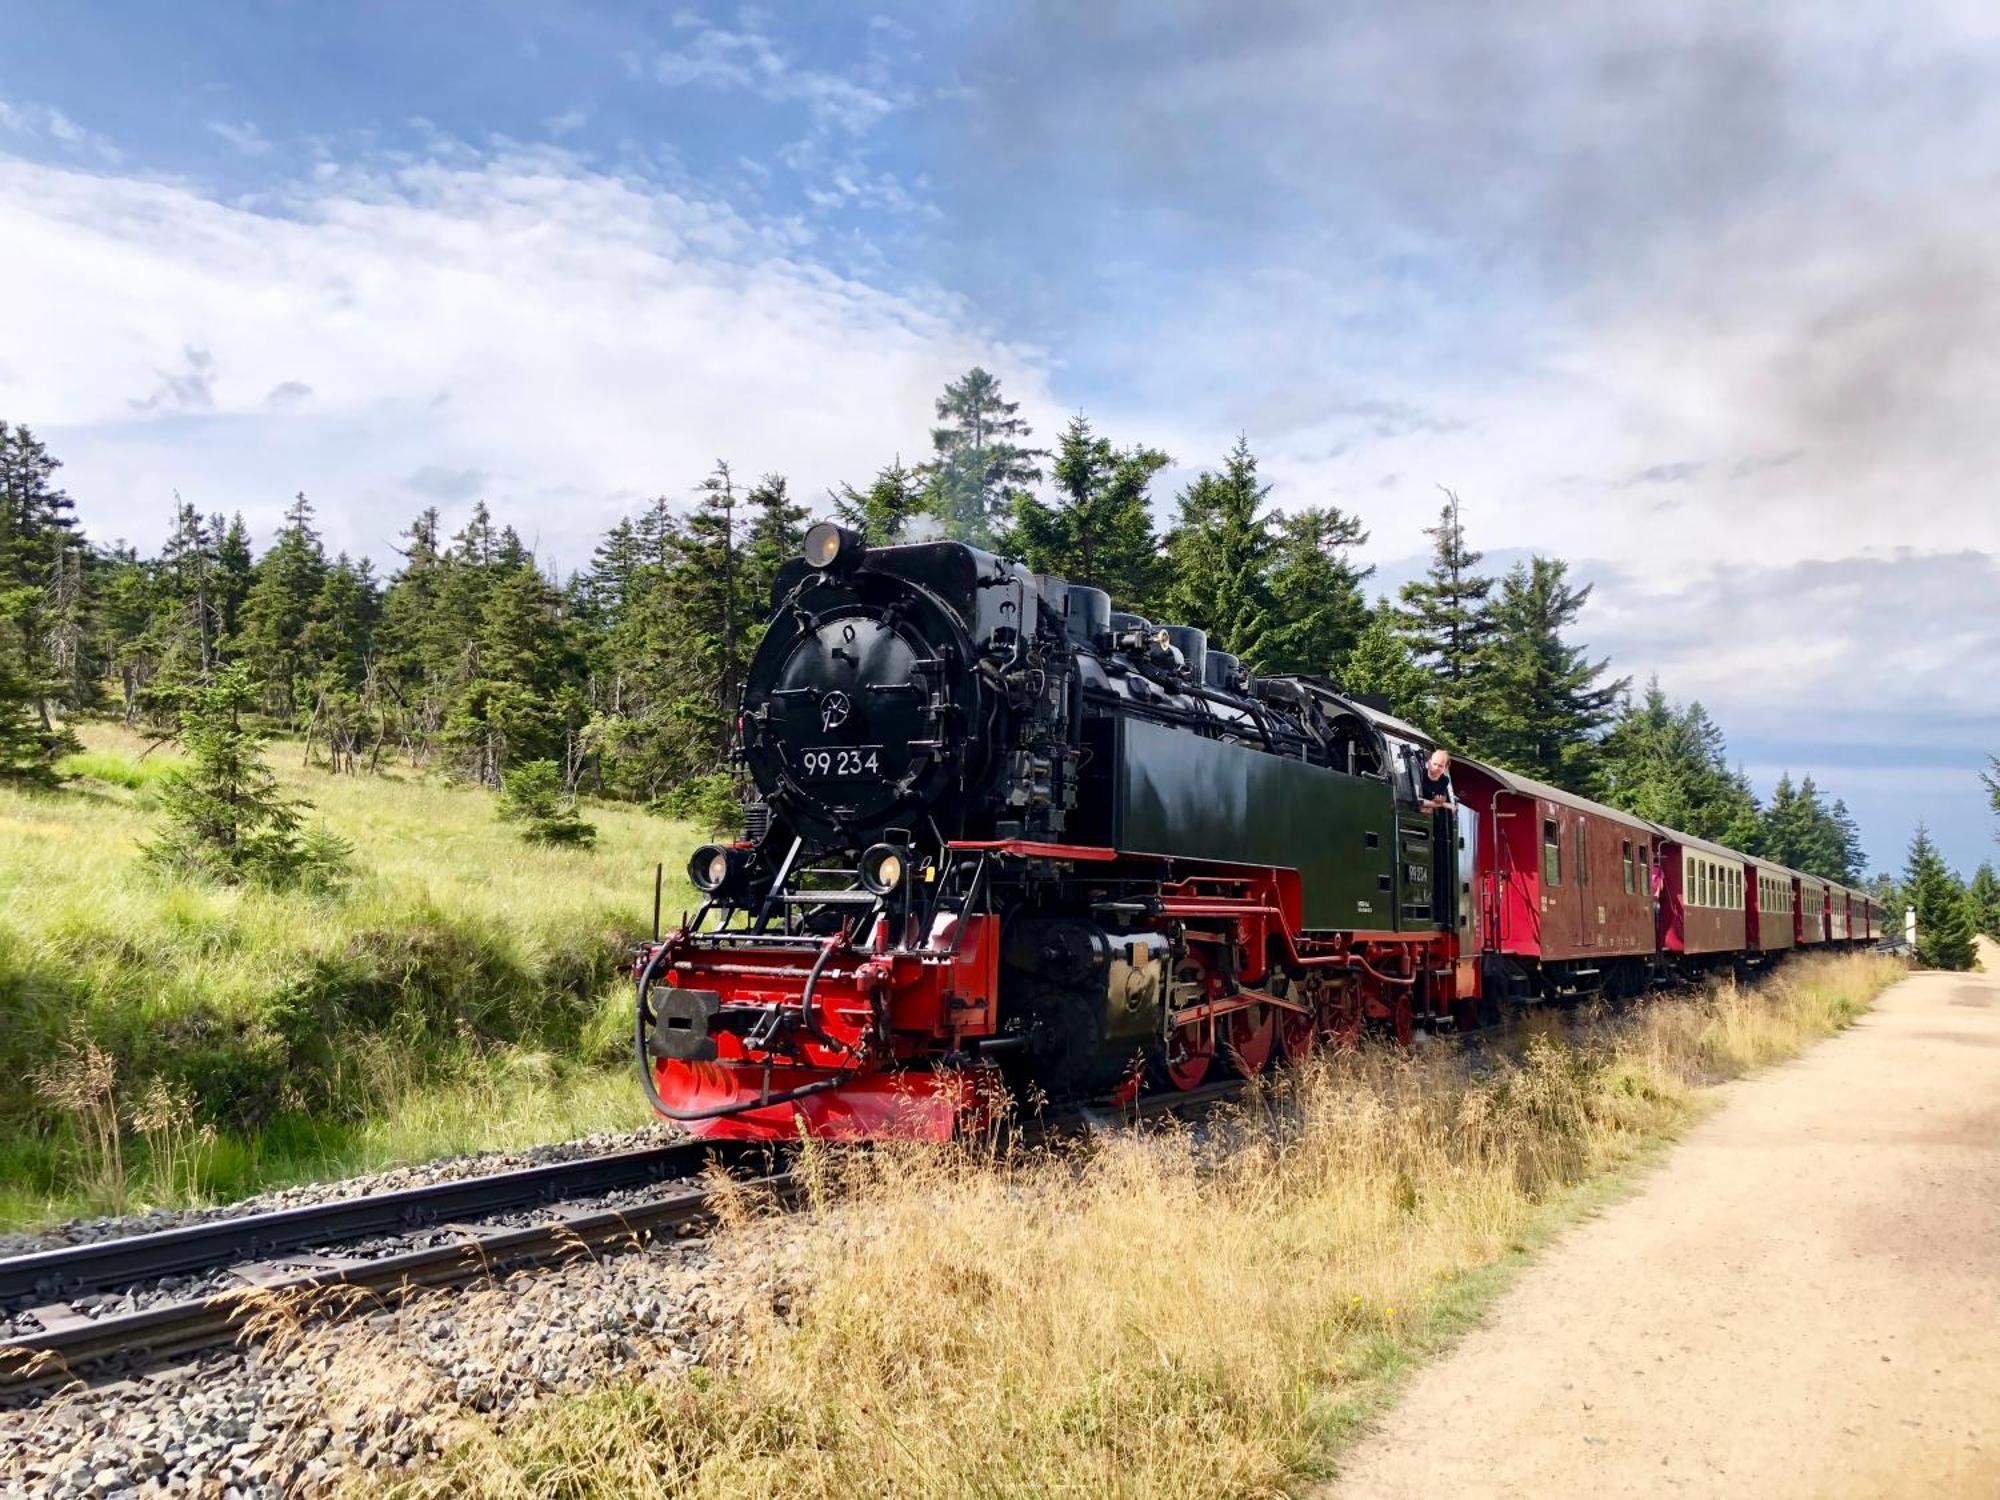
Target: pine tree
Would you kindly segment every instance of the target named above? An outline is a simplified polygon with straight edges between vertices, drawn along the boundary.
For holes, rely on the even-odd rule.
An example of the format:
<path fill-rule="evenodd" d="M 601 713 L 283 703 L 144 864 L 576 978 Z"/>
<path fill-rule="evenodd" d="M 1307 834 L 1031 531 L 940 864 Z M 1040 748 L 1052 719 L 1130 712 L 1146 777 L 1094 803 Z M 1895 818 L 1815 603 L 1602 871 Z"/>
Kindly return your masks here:
<path fill-rule="evenodd" d="M 217 638 L 222 656 L 232 655 L 243 621 L 243 610 L 253 579 L 254 562 L 250 534 L 239 511 L 224 525 L 220 514 L 210 517 L 209 531 L 215 542 L 213 599 L 217 620 Z"/>
<path fill-rule="evenodd" d="M 479 629 L 471 653 L 472 673 L 450 709 L 444 736 L 459 754 L 463 773 L 497 789 L 508 766 L 524 761 L 562 759 L 571 753 L 570 735 L 582 722 L 582 706 L 574 689 L 569 648 L 561 627 L 557 593 L 528 561 L 495 574 L 483 606 Z"/>
<path fill-rule="evenodd" d="M 1477 738 L 1495 760 L 1513 770 L 1585 795 L 1598 791 L 1598 768 L 1594 753 L 1597 734 L 1612 719 L 1614 705 L 1629 685 L 1629 678 L 1600 684 L 1609 661 L 1591 662 L 1583 648 L 1571 646 L 1563 636 L 1590 597 L 1591 586 L 1571 587 L 1565 562 L 1537 556 L 1512 569 L 1491 612 L 1492 638 L 1485 667 L 1490 685 L 1489 718 Z"/>
<path fill-rule="evenodd" d="M 1036 460 L 1047 457 L 1046 452 L 1024 445 L 1032 430 L 1017 414 L 1020 403 L 1003 400 L 998 379 L 977 366 L 947 386 L 934 405 L 940 425 L 932 429 L 933 459 L 923 467 L 926 508 L 940 521 L 948 536 L 980 546 L 991 546 L 996 529 L 1004 522 L 1019 492 L 1042 477 Z"/>
<path fill-rule="evenodd" d="M 150 863 L 171 874 L 200 876 L 232 883 L 254 880 L 277 887 L 305 884 L 323 888 L 337 883 L 347 873 L 351 848 L 327 831 L 305 829 L 302 816 L 306 805 L 282 794 L 261 753 L 263 736 L 248 725 L 244 716 L 258 705 L 261 695 L 245 667 L 235 666 L 187 689 L 178 734 L 187 752 L 186 763 L 170 771 L 158 784 L 162 832 L 143 852 Z"/>
<path fill-rule="evenodd" d="M 1207 630 L 1212 646 L 1232 652 L 1254 666 L 1276 621 L 1270 574 L 1274 544 L 1263 509 L 1270 486 L 1259 483 L 1256 461 L 1244 437 L 1240 435 L 1219 473 L 1203 472 L 1179 495 L 1177 523 L 1166 538 L 1166 583 L 1159 609 L 1164 620 Z"/>
<path fill-rule="evenodd" d="M 746 613 L 746 656 L 753 651 L 771 607 L 771 595 L 779 569 L 800 555 L 808 512 L 790 499 L 785 477 L 767 473 L 744 499 L 751 515 L 742 558 L 744 581 L 740 601 Z"/>
<path fill-rule="evenodd" d="M 1981 863 L 1968 887 L 1968 903 L 1971 918 L 1976 931 L 2000 942 L 2000 879 L 1990 861 Z"/>
<path fill-rule="evenodd" d="M 237 655 L 263 684 L 265 709 L 287 719 L 299 712 L 301 694 L 310 695 L 309 681 L 316 664 L 306 653 L 305 638 L 315 602 L 325 581 L 328 565 L 318 533 L 313 529 L 313 507 L 301 491 L 287 510 L 285 522 L 271 548 L 255 564 L 251 586 L 243 607 L 243 624 Z"/>
<path fill-rule="evenodd" d="M 1842 884 L 1852 885 L 1860 880 L 1865 860 L 1858 825 L 1841 798 L 1836 797 L 1828 813 L 1831 847 L 1834 855 L 1827 877 Z"/>
<path fill-rule="evenodd" d="M 1917 929 L 1916 961 L 1920 967 L 1951 970 L 1969 969 L 1974 961 L 1973 927 L 1964 889 L 1933 846 L 1926 827 L 1920 823 L 1912 840 L 1905 869 L 1904 887 L 1916 911 Z"/>
<path fill-rule="evenodd" d="M 1344 691 L 1380 699 L 1391 713 L 1423 728 L 1431 678 L 1414 660 L 1407 641 L 1398 628 L 1394 611 L 1386 604 L 1374 611 L 1347 658 L 1339 680 Z"/>
<path fill-rule="evenodd" d="M 1438 524 L 1424 533 L 1434 539 L 1433 556 L 1425 577 L 1405 584 L 1401 592 L 1405 627 L 1418 664 L 1433 676 L 1427 718 L 1437 734 L 1451 744 L 1470 749 L 1480 748 L 1486 648 L 1493 629 L 1489 599 L 1494 582 L 1476 571 L 1484 555 L 1467 548 L 1457 493 L 1446 488 Z"/>
<path fill-rule="evenodd" d="M 1057 497 L 1049 504 L 1024 491 L 1015 497 L 1011 526 L 1001 545 L 1024 560 L 1032 570 L 1107 590 L 1119 608 L 1141 610 L 1156 590 L 1160 568 L 1159 545 L 1152 526 L 1148 495 L 1151 478 L 1170 461 L 1164 453 L 1141 446 L 1119 451 L 1080 414 L 1072 418 L 1060 440 L 1050 472 Z"/>
<path fill-rule="evenodd" d="M 521 838 L 532 843 L 586 847 L 595 841 L 596 829 L 579 815 L 575 794 L 566 787 L 560 767 L 552 760 L 536 760 L 506 771 L 496 809 L 501 820 L 519 824 Z"/>
<path fill-rule="evenodd" d="M 746 632 L 754 618 L 761 626 L 763 612 L 748 597 L 736 515 L 737 502 L 728 464 L 720 462 L 701 486 L 698 504 L 687 520 L 669 578 L 669 606 L 675 638 L 673 655 L 682 722 L 696 729 L 711 764 L 719 763 L 724 754 L 747 663 Z"/>
<path fill-rule="evenodd" d="M 1277 622 L 1260 650 L 1259 669 L 1268 672 L 1295 672 L 1338 677 L 1371 617 L 1363 587 L 1375 568 L 1355 566 L 1349 552 L 1369 539 L 1358 518 L 1330 506 L 1312 507 L 1279 517 L 1271 584 Z"/>
<path fill-rule="evenodd" d="M 57 757 L 76 746 L 71 734 L 55 722 L 53 707 L 63 700 L 66 675 L 50 651 L 50 641 L 62 604 L 59 594 L 66 561 L 79 548 L 71 499 L 52 478 L 60 464 L 27 428 L 0 421 L 0 778 L 47 780 Z"/>
<path fill-rule="evenodd" d="M 922 475 L 902 465 L 899 456 L 879 471 L 866 491 L 857 490 L 850 484 L 844 484 L 830 495 L 835 513 L 843 523 L 863 533 L 870 545 L 895 545 L 907 540 L 911 526 L 925 509 L 926 495 Z"/>

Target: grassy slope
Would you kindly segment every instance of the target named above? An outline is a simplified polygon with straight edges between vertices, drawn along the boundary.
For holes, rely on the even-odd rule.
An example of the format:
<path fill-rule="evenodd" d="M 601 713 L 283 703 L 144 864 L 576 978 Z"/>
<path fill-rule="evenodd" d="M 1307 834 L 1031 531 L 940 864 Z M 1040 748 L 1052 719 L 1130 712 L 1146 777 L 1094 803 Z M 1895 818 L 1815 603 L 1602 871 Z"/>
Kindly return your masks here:
<path fill-rule="evenodd" d="M 85 726 L 74 787 L 52 795 L 0 790 L 0 1076 L 22 1081 L 0 1095 L 0 1224 L 190 1196 L 185 1170 L 177 1187 L 130 1126 L 135 1104 L 154 1077 L 186 1092 L 218 1135 L 207 1147 L 182 1146 L 201 1169 L 194 1196 L 231 1196 L 274 1182 L 641 1121 L 644 1111 L 622 1066 L 626 1011 L 619 975 L 623 955 L 649 923 L 652 865 L 681 869 L 696 831 L 623 806 L 589 806 L 600 840 L 588 852 L 531 848 L 495 819 L 490 795 L 409 775 L 338 777 L 300 767 L 297 745 L 275 745 L 271 760 L 292 793 L 311 799 L 323 820 L 355 845 L 361 878 L 338 899 L 178 884 L 156 877 L 138 861 L 159 754 L 142 760 L 143 741 L 111 726 Z M 41 1098 L 34 1081 L 80 1033 L 110 1055 L 125 1133 L 123 1182 L 86 1143 L 87 1130 Z M 685 883 L 670 874 L 669 902 L 687 899 Z"/>
<path fill-rule="evenodd" d="M 940 1152 L 880 1152 L 858 1162 L 798 1231 L 799 1262 L 779 1271 L 793 1314 L 752 1322 L 729 1368 L 622 1383 L 554 1403 L 506 1432 L 467 1412 L 451 1455 L 401 1483 L 403 1495 L 991 1495 L 1264 1496 L 1308 1488 L 1412 1365 L 1449 1343 L 1547 1237 L 1609 1199 L 1631 1170 L 1708 1107 L 1711 1084 L 1785 1056 L 1845 1025 L 1903 970 L 1891 959 L 1802 958 L 1754 992 L 1726 985 L 1698 1000 L 1659 1004 L 1581 1033 L 1531 1034 L 1513 1058 L 1480 1066 L 1454 1048 L 1317 1060 L 1286 1084 L 1293 1109 L 1247 1123 L 1244 1144 L 1218 1164 L 1184 1135 L 1108 1139 L 1086 1153 L 1008 1167 Z"/>

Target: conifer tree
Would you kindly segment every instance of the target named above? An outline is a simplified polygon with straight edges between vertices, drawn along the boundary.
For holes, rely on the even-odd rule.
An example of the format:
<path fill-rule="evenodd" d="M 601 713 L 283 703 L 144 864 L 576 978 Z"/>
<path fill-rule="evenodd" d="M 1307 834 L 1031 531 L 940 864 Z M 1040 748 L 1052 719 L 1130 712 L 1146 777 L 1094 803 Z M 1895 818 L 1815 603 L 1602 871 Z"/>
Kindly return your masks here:
<path fill-rule="evenodd" d="M 1020 491 L 1042 478 L 1037 461 L 1048 454 L 1025 445 L 1032 429 L 1018 414 L 1019 403 L 1003 399 L 998 378 L 978 366 L 949 384 L 934 405 L 939 424 L 932 429 L 933 457 L 923 468 L 926 506 L 951 537 L 982 546 L 991 545 Z"/>
<path fill-rule="evenodd" d="M 1599 769 L 1593 753 L 1597 734 L 1612 718 L 1614 705 L 1629 685 L 1629 678 L 1602 684 L 1608 660 L 1590 661 L 1584 649 L 1570 645 L 1564 635 L 1590 597 L 1591 586 L 1571 587 L 1565 562 L 1538 556 L 1510 571 L 1490 615 L 1492 635 L 1486 670 L 1490 687 L 1486 722 L 1475 738 L 1499 764 L 1586 796 L 1598 790 Z"/>
<path fill-rule="evenodd" d="M 57 757 L 76 746 L 71 734 L 55 722 L 54 707 L 62 700 L 66 676 L 50 652 L 50 640 L 59 610 L 59 588 L 66 560 L 79 545 L 70 497 L 53 482 L 60 464 L 27 428 L 0 421 L 0 778 L 46 780 Z"/>
<path fill-rule="evenodd" d="M 1359 520 L 1333 506 L 1311 507 L 1279 517 L 1271 582 L 1276 622 L 1260 652 L 1259 665 L 1263 671 L 1339 676 L 1371 618 L 1362 584 L 1375 572 L 1373 566 L 1357 567 L 1349 554 L 1369 539 Z"/>
<path fill-rule="evenodd" d="M 497 789 L 506 768 L 519 761 L 563 759 L 571 753 L 570 732 L 581 726 L 582 714 L 570 671 L 571 664 L 559 617 L 557 594 L 529 561 L 496 573 L 486 594 L 477 635 L 470 655 L 471 675 L 451 707 L 444 734 L 458 754 L 463 773 Z"/>
<path fill-rule="evenodd" d="M 253 578 L 254 559 L 250 536 L 242 515 L 238 512 L 229 518 L 226 527 L 220 514 L 209 517 L 209 534 L 214 539 L 213 600 L 216 617 L 216 632 L 221 655 L 232 656 L 243 621 L 243 609 Z"/>
<path fill-rule="evenodd" d="M 580 816 L 574 793 L 565 784 L 561 768 L 552 760 L 536 760 L 506 771 L 496 810 L 501 819 L 518 825 L 522 839 L 532 843 L 587 847 L 595 841 L 596 828 Z"/>
<path fill-rule="evenodd" d="M 1344 691 L 1368 695 L 1385 703 L 1389 712 L 1423 729 L 1431 678 L 1414 659 L 1390 607 L 1385 604 L 1374 611 L 1348 655 L 1339 680 Z"/>
<path fill-rule="evenodd" d="M 1405 625 L 1417 663 L 1432 675 L 1428 720 L 1435 733 L 1451 744 L 1470 749 L 1479 748 L 1486 648 L 1493 631 L 1489 602 L 1494 580 L 1477 572 L 1484 555 L 1466 546 L 1459 497 L 1447 488 L 1437 525 L 1424 533 L 1434 539 L 1433 557 L 1424 578 L 1406 583 L 1400 593 Z"/>
<path fill-rule="evenodd" d="M 1653 821 L 1753 854 L 1766 854 L 1762 808 L 1746 775 L 1729 766 L 1724 736 L 1698 700 L 1682 708 L 1670 702 L 1654 678 L 1639 701 L 1628 699 L 1593 754 L 1600 774 L 1599 794 L 1604 801 Z"/>
<path fill-rule="evenodd" d="M 1981 863 L 1968 887 L 1968 900 L 1970 916 L 1976 931 L 2000 942 L 2000 876 L 1996 876 L 1991 861 Z"/>
<path fill-rule="evenodd" d="M 686 522 L 672 579 L 680 658 L 693 675 L 691 683 L 707 706 L 713 754 L 719 759 L 725 749 L 728 723 L 738 700 L 746 660 L 745 633 L 751 617 L 742 555 L 736 495 L 729 464 L 720 461 L 700 486 L 697 506 Z"/>
<path fill-rule="evenodd" d="M 313 507 L 301 491 L 286 511 L 285 522 L 271 548 L 257 562 L 243 608 L 243 624 L 237 655 L 263 684 L 266 710 L 288 719 L 296 715 L 315 664 L 306 654 L 305 634 L 328 569 L 320 538 L 313 526 Z"/>
<path fill-rule="evenodd" d="M 865 492 L 845 483 L 830 495 L 836 516 L 845 524 L 862 532 L 871 545 L 895 545 L 907 540 L 911 525 L 925 509 L 926 493 L 920 472 L 904 467 L 899 456 L 878 472 Z"/>
<path fill-rule="evenodd" d="M 1964 971 L 1974 963 L 1973 927 L 1964 890 L 1931 843 L 1926 826 L 1919 824 L 1910 846 L 1903 883 L 1910 904 L 1915 908 L 1917 924 L 1916 961 L 1920 967 Z"/>
<path fill-rule="evenodd" d="M 172 874 L 200 876 L 232 883 L 254 880 L 280 888 L 302 883 L 327 888 L 347 874 L 351 848 L 326 830 L 303 827 L 304 804 L 283 795 L 262 756 L 263 735 L 245 721 L 261 697 L 246 668 L 239 665 L 187 686 L 178 735 L 187 752 L 187 761 L 160 780 L 161 835 L 143 851 L 149 863 Z"/>
<path fill-rule="evenodd" d="M 1056 497 L 1049 504 L 1024 491 L 1015 496 L 1011 528 L 1000 543 L 1034 570 L 1107 590 L 1119 608 L 1141 610 L 1156 592 L 1160 570 L 1159 545 L 1152 524 L 1147 492 L 1154 475 L 1170 461 L 1164 453 L 1143 446 L 1118 451 L 1079 414 L 1071 419 L 1060 440 L 1050 470 Z"/>
<path fill-rule="evenodd" d="M 746 655 L 754 651 L 756 642 L 762 637 L 764 619 L 770 610 L 772 591 L 779 569 L 800 555 L 809 512 L 791 500 L 784 476 L 767 473 L 744 499 L 751 516 L 743 549 L 744 582 L 741 605 L 746 616 Z"/>
<path fill-rule="evenodd" d="M 1166 582 L 1159 610 L 1163 621 L 1194 626 L 1208 632 L 1212 645 L 1240 656 L 1255 668 L 1276 620 L 1269 574 L 1274 544 L 1263 509 L 1270 486 L 1259 482 L 1256 461 L 1244 436 L 1239 436 L 1219 473 L 1203 471 L 1178 497 L 1178 518 L 1166 540 Z"/>

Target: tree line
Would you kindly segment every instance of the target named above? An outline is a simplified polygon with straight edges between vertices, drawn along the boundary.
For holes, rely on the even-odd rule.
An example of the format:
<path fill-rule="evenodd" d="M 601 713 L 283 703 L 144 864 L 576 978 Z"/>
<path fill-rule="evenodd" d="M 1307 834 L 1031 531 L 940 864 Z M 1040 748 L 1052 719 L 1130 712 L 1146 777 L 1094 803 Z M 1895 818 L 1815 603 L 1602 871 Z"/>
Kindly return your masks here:
<path fill-rule="evenodd" d="M 938 395 L 928 454 L 911 465 L 896 456 L 861 487 L 845 483 L 810 507 L 775 473 L 748 480 L 720 461 L 679 500 L 662 496 L 608 530 L 587 567 L 557 579 L 482 501 L 453 530 L 434 506 L 411 519 L 386 579 L 364 558 L 327 554 L 309 498 L 297 494 L 271 544 L 257 554 L 241 516 L 209 515 L 175 495 L 159 553 L 88 542 L 56 474 L 60 464 L 25 427 L 0 426 L 0 775 L 44 778 L 67 747 L 70 717 L 102 712 L 165 735 L 174 732 L 192 695 L 228 670 L 268 726 L 304 736 L 308 759 L 354 773 L 392 759 L 500 788 L 508 770 L 549 762 L 564 789 L 708 816 L 734 795 L 726 758 L 732 715 L 778 568 L 796 553 L 815 511 L 860 527 L 878 544 L 949 535 L 1019 557 L 1034 569 L 1105 588 L 1122 609 L 1204 629 L 1258 673 L 1313 672 L 1375 698 L 1459 752 L 1832 879 L 1858 881 L 1863 853 L 1844 803 L 1786 775 L 1766 804 L 1728 760 L 1723 733 L 1698 702 L 1673 703 L 1655 680 L 1637 693 L 1572 638 L 1590 593 L 1561 559 L 1536 555 L 1495 577 L 1468 543 L 1458 496 L 1444 492 L 1425 575 L 1371 603 L 1361 520 L 1333 503 L 1278 511 L 1246 438 L 1180 489 L 1159 529 L 1152 486 L 1170 457 L 1147 444 L 1119 445 L 1077 414 L 1045 449 L 993 375 L 975 367 Z"/>

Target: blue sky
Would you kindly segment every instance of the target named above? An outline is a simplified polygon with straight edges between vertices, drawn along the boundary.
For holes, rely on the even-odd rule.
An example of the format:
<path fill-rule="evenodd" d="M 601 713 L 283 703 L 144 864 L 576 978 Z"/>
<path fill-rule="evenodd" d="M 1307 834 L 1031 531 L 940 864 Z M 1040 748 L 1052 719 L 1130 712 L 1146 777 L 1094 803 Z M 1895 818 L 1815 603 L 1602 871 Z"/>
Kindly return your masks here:
<path fill-rule="evenodd" d="M 1442 483 L 1463 495 L 1473 540 L 1499 560 L 1555 551 L 1597 584 L 1584 634 L 1624 672 L 1705 700 L 1764 789 L 1787 767 L 1848 798 L 1876 864 L 1896 864 L 1919 816 L 1961 866 L 1999 852 L 1975 769 L 1998 750 L 2000 273 L 1988 252 L 2000 227 L 2000 40 L 1988 6 L 1841 7 L 1644 0 L 1626 6 L 1294 3 L 852 7 L 201 4 L 58 7 L 0 4 L 0 412 L 51 441 L 93 534 L 156 543 L 173 491 L 269 528 L 294 489 L 314 495 L 332 543 L 382 558 L 415 507 L 492 501 L 560 568 L 582 563 L 598 530 L 654 493 L 685 494 L 714 459 L 787 474 L 806 497 L 923 449 L 929 396 L 974 360 L 998 370 L 1043 434 L 1081 408 L 1112 436 L 1173 453 L 1158 499 L 1246 432 L 1285 505 L 1336 502 L 1362 514 L 1385 585 L 1415 572 Z"/>

